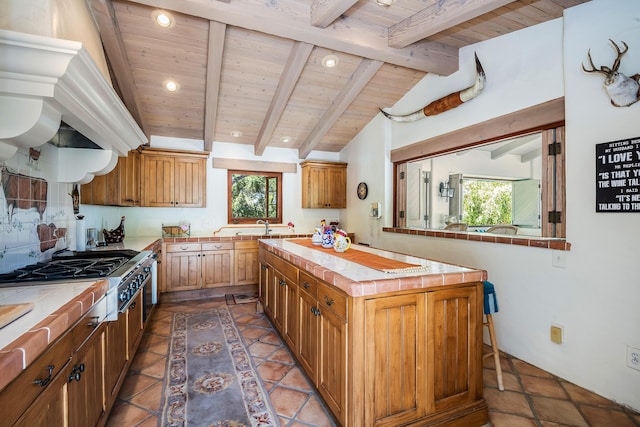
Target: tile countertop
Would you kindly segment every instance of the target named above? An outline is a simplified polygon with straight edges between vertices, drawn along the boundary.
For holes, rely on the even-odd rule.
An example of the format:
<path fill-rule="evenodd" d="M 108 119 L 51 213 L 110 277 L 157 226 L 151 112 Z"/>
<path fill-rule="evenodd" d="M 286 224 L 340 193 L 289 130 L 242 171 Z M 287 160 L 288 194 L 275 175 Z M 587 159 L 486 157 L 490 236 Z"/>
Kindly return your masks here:
<path fill-rule="evenodd" d="M 0 329 L 0 391 L 32 362 L 54 341 L 70 328 L 84 314 L 105 295 L 109 284 L 106 280 L 90 281 L 43 284 L 0 288 L 0 305 L 23 303 L 30 302 L 35 304 L 33 310 Z M 130 249 L 139 251 L 147 248 L 160 238 L 157 237 L 129 237 L 122 243 L 96 248 L 98 250 Z"/>
<path fill-rule="evenodd" d="M 393 273 L 387 273 L 358 264 L 338 257 L 332 249 L 313 249 L 293 243 L 293 239 L 271 239 L 269 240 L 260 240 L 260 247 L 282 257 L 302 269 L 341 289 L 350 296 L 355 297 L 412 289 L 423 288 L 482 281 L 487 279 L 487 274 L 485 270 L 470 268 L 373 248 L 352 244 L 350 248 L 413 264 L 417 264 L 425 267 L 424 271 Z"/>
<path fill-rule="evenodd" d="M 0 391 L 27 367 L 54 341 L 61 336 L 88 311 L 95 304 L 103 298 L 108 288 L 108 280 L 90 281 L 0 288 L 0 304 L 10 304 L 30 302 L 34 303 L 33 310 L 0 329 Z"/>

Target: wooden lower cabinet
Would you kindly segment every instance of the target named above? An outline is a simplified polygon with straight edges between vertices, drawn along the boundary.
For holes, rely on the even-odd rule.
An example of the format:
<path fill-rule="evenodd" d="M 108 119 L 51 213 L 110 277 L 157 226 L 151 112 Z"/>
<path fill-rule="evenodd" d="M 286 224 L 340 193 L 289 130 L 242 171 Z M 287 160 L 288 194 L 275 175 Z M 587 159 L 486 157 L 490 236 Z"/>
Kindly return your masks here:
<path fill-rule="evenodd" d="M 122 378 L 126 373 L 125 368 L 127 364 L 128 351 L 127 338 L 127 312 L 118 314 L 118 321 L 110 321 L 107 325 L 105 340 L 109 354 L 105 361 L 105 391 L 108 403 L 114 402 L 117 396 L 120 386 L 124 379 Z"/>
<path fill-rule="evenodd" d="M 165 292 L 221 287 L 232 285 L 233 247 L 233 242 L 229 243 L 202 243 L 168 244 L 165 253 Z"/>
<path fill-rule="evenodd" d="M 66 369 L 69 363 L 63 367 L 65 368 L 54 377 L 47 387 L 27 409 L 14 425 L 17 427 L 36 427 L 63 426 L 67 426 L 67 403 L 68 399 L 67 390 L 67 380 Z M 9 423 L 0 422 L 0 425 L 13 425 Z M 5 419 L 4 421 L 11 421 Z"/>
<path fill-rule="evenodd" d="M 298 274 L 296 304 L 292 304 L 289 295 L 293 295 L 290 276 L 280 273 L 296 267 L 270 252 L 260 249 L 261 277 L 261 300 L 267 314 L 339 424 L 352 427 L 428 426 L 432 425 L 481 426 L 488 423 L 488 411 L 482 393 L 482 282 L 474 282 L 435 288 L 410 290 L 359 297 L 350 297 L 341 290 L 302 270 Z M 296 328 L 297 334 L 292 334 L 287 326 Z M 295 323 L 288 320 L 295 317 Z"/>
<path fill-rule="evenodd" d="M 67 371 L 68 385 L 68 427 L 76 427 L 95 426 L 104 413 L 105 409 L 105 399 L 103 365 L 105 326 L 104 322 L 94 334 L 84 343 L 73 357 Z"/>
<path fill-rule="evenodd" d="M 258 240 L 248 240 L 246 241 L 235 241 L 234 253 L 235 285 L 250 285 L 259 283 L 258 258 Z"/>

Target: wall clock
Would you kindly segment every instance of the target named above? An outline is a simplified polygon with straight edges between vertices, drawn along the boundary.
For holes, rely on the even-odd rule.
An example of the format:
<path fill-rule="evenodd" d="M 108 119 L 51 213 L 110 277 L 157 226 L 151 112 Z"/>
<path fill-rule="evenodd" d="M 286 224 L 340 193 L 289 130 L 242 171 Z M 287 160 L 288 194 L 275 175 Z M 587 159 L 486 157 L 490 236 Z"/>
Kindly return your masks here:
<path fill-rule="evenodd" d="M 360 182 L 357 187 L 357 194 L 359 199 L 364 200 L 367 196 L 368 192 L 368 188 L 366 183 L 364 182 Z"/>

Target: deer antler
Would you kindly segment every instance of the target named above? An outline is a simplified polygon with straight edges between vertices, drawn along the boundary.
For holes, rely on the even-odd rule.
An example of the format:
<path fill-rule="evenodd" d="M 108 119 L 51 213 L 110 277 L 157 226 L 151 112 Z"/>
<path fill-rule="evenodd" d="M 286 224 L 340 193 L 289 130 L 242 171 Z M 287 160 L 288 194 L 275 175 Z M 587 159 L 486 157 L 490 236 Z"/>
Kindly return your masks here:
<path fill-rule="evenodd" d="M 592 56 L 591 58 L 590 52 L 590 48 L 588 51 L 588 58 L 591 69 L 586 69 L 583 62 L 582 67 L 583 71 L 590 73 L 600 73 L 605 75 L 609 75 L 611 73 L 611 69 L 610 68 L 606 66 L 602 66 L 598 69 L 596 69 L 596 67 L 593 63 Z"/>
<path fill-rule="evenodd" d="M 625 49 L 621 51 L 619 46 L 611 39 L 608 40 L 614 45 L 614 46 L 617 52 L 617 57 L 612 67 L 612 72 L 617 72 L 620 65 L 622 56 L 628 51 L 628 45 L 623 41 L 620 42 L 624 45 Z"/>

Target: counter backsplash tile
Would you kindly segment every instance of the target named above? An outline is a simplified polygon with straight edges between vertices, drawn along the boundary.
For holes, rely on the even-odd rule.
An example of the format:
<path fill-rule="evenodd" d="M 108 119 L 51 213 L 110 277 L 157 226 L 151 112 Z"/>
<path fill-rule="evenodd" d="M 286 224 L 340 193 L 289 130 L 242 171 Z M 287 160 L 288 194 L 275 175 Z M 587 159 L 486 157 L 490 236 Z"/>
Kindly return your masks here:
<path fill-rule="evenodd" d="M 55 147 L 50 148 L 46 144 L 39 148 L 40 154 L 37 160 L 27 151 L 20 150 L 10 159 L 0 165 L 1 182 L 3 190 L 0 194 L 0 273 L 5 273 L 32 263 L 49 260 L 55 251 L 71 246 L 75 230 L 75 221 L 71 196 L 72 184 L 55 182 L 55 167 L 52 161 L 55 157 Z"/>

